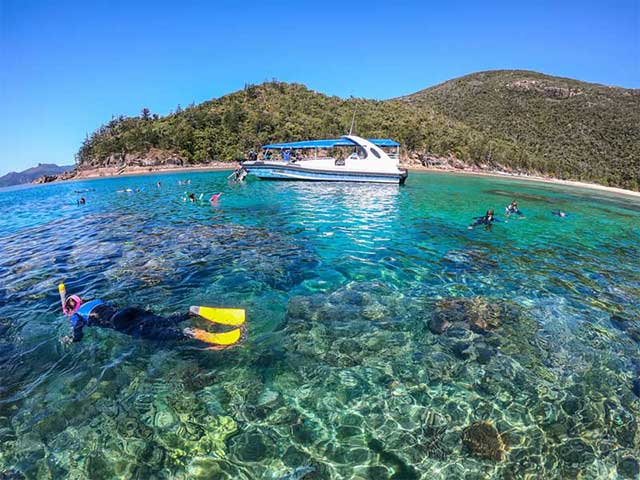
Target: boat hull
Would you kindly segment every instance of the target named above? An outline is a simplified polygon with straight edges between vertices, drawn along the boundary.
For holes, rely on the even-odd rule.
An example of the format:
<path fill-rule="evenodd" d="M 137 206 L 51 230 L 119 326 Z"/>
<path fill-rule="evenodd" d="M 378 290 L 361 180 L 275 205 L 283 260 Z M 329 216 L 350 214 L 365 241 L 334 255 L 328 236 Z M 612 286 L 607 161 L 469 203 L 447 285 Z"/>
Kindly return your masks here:
<path fill-rule="evenodd" d="M 268 180 L 276 180 L 330 182 L 354 182 L 369 183 L 404 184 L 408 174 L 406 170 L 400 170 L 398 173 L 353 171 L 337 171 L 312 169 L 290 164 L 288 165 L 281 165 L 267 164 L 259 162 L 247 162 L 242 165 L 249 175 L 253 175 L 261 179 Z"/>

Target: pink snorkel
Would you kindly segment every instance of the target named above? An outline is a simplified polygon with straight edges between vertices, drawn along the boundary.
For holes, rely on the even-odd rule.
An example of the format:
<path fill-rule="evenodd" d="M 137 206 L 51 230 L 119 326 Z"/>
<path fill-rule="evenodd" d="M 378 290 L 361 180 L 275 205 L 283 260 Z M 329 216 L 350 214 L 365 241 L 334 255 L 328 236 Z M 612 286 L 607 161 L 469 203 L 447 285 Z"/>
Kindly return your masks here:
<path fill-rule="evenodd" d="M 68 316 L 75 314 L 80 307 L 82 303 L 82 301 L 80 297 L 76 295 L 72 295 L 68 298 L 74 300 L 75 304 L 74 308 L 70 310 L 66 306 L 66 290 L 64 284 L 60 283 L 58 288 L 60 296 L 61 304 L 63 313 Z"/>

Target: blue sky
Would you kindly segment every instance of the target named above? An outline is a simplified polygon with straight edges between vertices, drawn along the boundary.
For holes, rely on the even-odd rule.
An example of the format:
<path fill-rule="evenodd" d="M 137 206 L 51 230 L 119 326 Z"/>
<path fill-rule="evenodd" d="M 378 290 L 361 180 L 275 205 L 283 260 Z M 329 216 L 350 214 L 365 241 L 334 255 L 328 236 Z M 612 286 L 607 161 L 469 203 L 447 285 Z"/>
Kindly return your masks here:
<path fill-rule="evenodd" d="M 598 2 L 584 1 L 481 2 L 475 1 L 338 2 L 246 1 L 231 2 L 195 1 L 54 1 L 0 0 L 0 174 L 33 166 L 39 162 L 70 164 L 83 137 L 116 114 L 137 115 L 143 107 L 164 115 L 180 104 L 196 103 L 240 89 L 246 84 L 273 79 L 302 83 L 319 92 L 346 97 L 388 98 L 405 94 L 475 71 L 512 68 L 527 69 L 589 81 L 632 88 L 640 88 L 640 0 Z"/>

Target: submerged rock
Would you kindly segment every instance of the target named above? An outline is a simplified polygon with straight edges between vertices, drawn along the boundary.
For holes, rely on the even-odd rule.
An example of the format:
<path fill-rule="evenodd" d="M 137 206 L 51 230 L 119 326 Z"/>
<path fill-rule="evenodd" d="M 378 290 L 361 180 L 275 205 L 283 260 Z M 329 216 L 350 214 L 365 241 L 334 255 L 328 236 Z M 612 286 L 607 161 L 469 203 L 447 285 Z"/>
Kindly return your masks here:
<path fill-rule="evenodd" d="M 588 465 L 592 464 L 596 457 L 592 447 L 583 440 L 579 438 L 572 438 L 562 443 L 557 449 L 557 454 L 562 463 L 558 466 L 564 478 L 584 478 L 586 475 L 586 469 Z"/>
<path fill-rule="evenodd" d="M 433 333 L 441 334 L 452 328 L 458 328 L 469 329 L 480 333 L 495 329 L 500 326 L 504 312 L 504 308 L 500 303 L 481 297 L 451 297 L 439 301 L 431 318 L 428 323 L 429 328 Z"/>
<path fill-rule="evenodd" d="M 637 459 L 630 457 L 624 457 L 618 462 L 617 467 L 617 471 L 619 475 L 623 478 L 628 479 L 636 479 L 640 477 L 640 463 Z"/>
<path fill-rule="evenodd" d="M 310 474 L 316 471 L 315 467 L 308 465 L 298 467 L 282 477 L 281 476 L 281 480 L 301 480 L 306 477 Z"/>
<path fill-rule="evenodd" d="M 610 318 L 610 322 L 615 328 L 624 332 L 635 342 L 640 343 L 640 327 L 634 322 L 630 319 L 617 314 L 613 314 Z"/>
<path fill-rule="evenodd" d="M 0 471 L 0 480 L 21 480 L 25 479 L 25 476 L 21 473 L 15 470 L 11 469 L 7 470 Z"/>
<path fill-rule="evenodd" d="M 465 447 L 469 449 L 473 455 L 483 458 L 498 461 L 504 460 L 506 449 L 506 445 L 500 432 L 490 422 L 484 421 L 474 423 L 463 430 L 462 440 Z"/>
<path fill-rule="evenodd" d="M 456 250 L 450 250 L 442 257 L 441 262 L 446 270 L 451 270 L 455 272 L 460 271 L 482 271 L 497 268 L 498 262 L 491 256 L 490 252 L 480 249 L 475 249 Z"/>
<path fill-rule="evenodd" d="M 419 478 L 417 471 L 412 466 L 407 464 L 404 460 L 394 453 L 387 450 L 384 446 L 382 442 L 372 437 L 368 442 L 367 445 L 374 453 L 378 454 L 380 462 L 384 465 L 389 466 L 395 471 L 393 478 L 411 480 Z"/>
<path fill-rule="evenodd" d="M 249 431 L 241 434 L 231 439 L 231 443 L 230 450 L 234 457 L 244 462 L 260 462 L 267 458 L 272 458 L 275 454 L 275 446 L 271 438 L 257 431 Z"/>

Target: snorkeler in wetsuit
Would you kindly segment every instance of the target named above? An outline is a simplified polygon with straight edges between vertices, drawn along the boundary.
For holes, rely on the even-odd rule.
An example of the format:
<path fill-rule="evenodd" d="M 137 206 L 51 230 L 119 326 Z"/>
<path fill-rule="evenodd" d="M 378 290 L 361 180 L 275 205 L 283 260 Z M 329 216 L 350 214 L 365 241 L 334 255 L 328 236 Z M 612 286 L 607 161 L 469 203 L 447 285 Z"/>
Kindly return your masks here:
<path fill-rule="evenodd" d="M 65 342 L 79 342 L 83 337 L 85 327 L 99 327 L 112 329 L 136 337 L 161 341 L 194 339 L 217 346 L 227 346 L 237 343 L 240 339 L 244 330 L 245 312 L 241 309 L 221 309 L 206 307 L 190 307 L 189 313 L 198 316 L 215 323 L 240 327 L 224 333 L 213 333 L 197 328 L 180 328 L 178 324 L 188 319 L 189 314 L 180 314 L 169 317 L 162 317 L 142 309 L 131 307 L 119 309 L 98 299 L 85 302 L 76 295 L 72 295 L 67 298 L 64 285 L 60 283 L 59 290 L 63 312 L 70 317 L 71 325 L 73 332 L 71 336 L 65 338 Z"/>
<path fill-rule="evenodd" d="M 552 211 L 552 215 L 564 218 L 565 217 L 568 215 L 565 212 L 561 211 Z"/>
<path fill-rule="evenodd" d="M 505 209 L 505 212 L 508 217 L 512 214 L 516 214 L 522 217 L 523 213 L 519 210 L 518 206 L 517 201 L 513 200 Z"/>
<path fill-rule="evenodd" d="M 495 222 L 500 222 L 494 215 L 494 211 L 491 209 L 486 212 L 485 216 L 479 217 L 475 217 L 473 223 L 467 228 L 471 229 L 477 226 L 484 225 L 489 227 Z"/>

